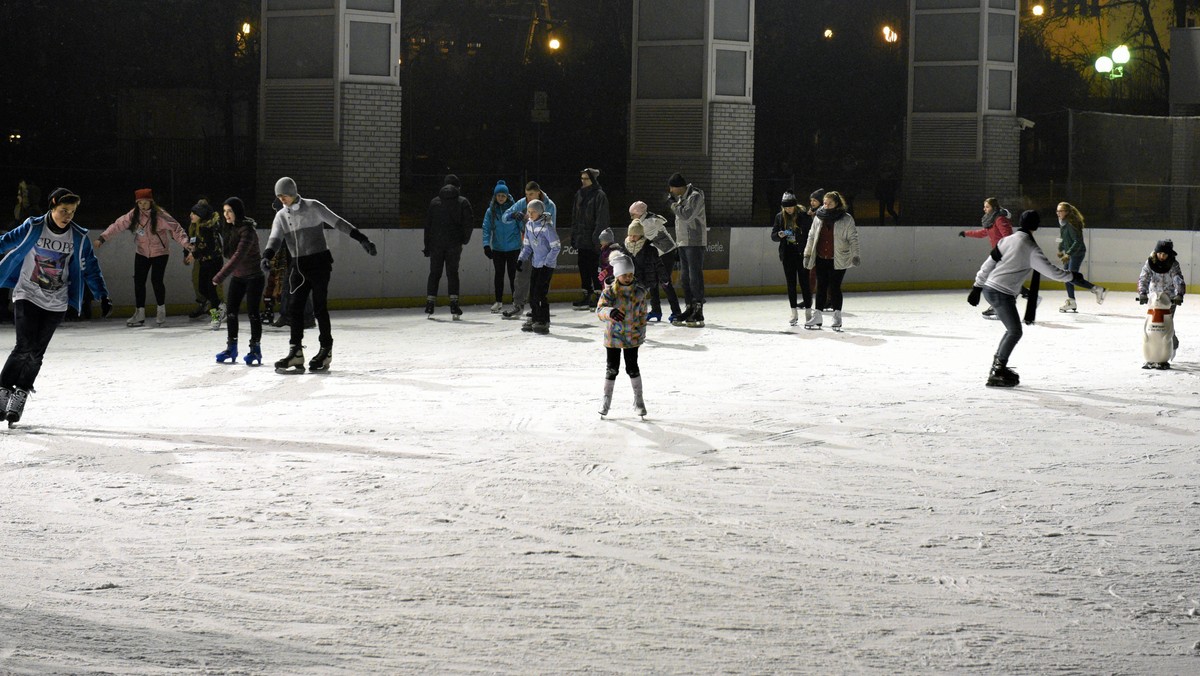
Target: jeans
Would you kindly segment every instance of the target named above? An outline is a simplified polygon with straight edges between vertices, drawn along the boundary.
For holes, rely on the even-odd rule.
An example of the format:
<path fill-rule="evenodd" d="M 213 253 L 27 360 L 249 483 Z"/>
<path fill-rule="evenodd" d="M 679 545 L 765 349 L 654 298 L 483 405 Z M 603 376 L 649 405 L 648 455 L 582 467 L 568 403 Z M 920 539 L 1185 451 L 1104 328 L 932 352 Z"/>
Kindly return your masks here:
<path fill-rule="evenodd" d="M 261 338 L 262 326 L 259 311 L 266 279 L 262 276 L 256 276 L 247 278 L 231 277 L 227 297 L 227 334 L 229 342 L 237 342 L 239 330 L 239 321 L 238 317 L 243 298 L 246 300 L 247 312 L 251 330 L 250 344 L 258 344 Z"/>
<path fill-rule="evenodd" d="M 53 335 L 65 316 L 65 311 L 50 312 L 26 300 L 18 300 L 13 303 L 13 314 L 16 343 L 0 373 L 0 385 L 9 388 L 16 387 L 27 391 L 31 389 L 42 365 L 44 355 Z"/>
<path fill-rule="evenodd" d="M 146 257 L 135 253 L 134 277 L 135 307 L 144 308 L 146 304 L 146 281 L 149 274 L 157 305 L 164 305 L 166 292 L 164 278 L 166 268 L 170 255 L 164 255 L 152 257 Z"/>
<path fill-rule="evenodd" d="M 444 268 L 447 279 L 449 296 L 458 296 L 460 288 L 459 268 L 462 250 L 461 245 L 442 248 L 435 248 L 430 251 L 430 269 L 427 284 L 427 296 L 437 297 L 442 273 Z"/>
<path fill-rule="evenodd" d="M 683 289 L 685 301 L 688 306 L 705 303 L 703 272 L 705 246 L 681 246 L 676 249 L 679 253 L 681 285 Z"/>
<path fill-rule="evenodd" d="M 526 261 L 521 270 L 517 271 L 513 287 L 512 299 L 514 308 L 518 308 L 523 306 L 529 302 L 531 281 L 533 269 L 532 261 Z"/>
<path fill-rule="evenodd" d="M 1067 270 L 1073 272 L 1077 272 L 1081 270 L 1082 264 L 1086 255 L 1086 251 L 1077 254 L 1071 255 L 1067 263 Z M 1068 298 L 1075 299 L 1074 289 L 1076 285 L 1068 281 L 1065 285 Z M 1090 282 L 1084 281 L 1077 284 L 1082 288 L 1087 289 L 1091 289 L 1095 286 Z"/>
<path fill-rule="evenodd" d="M 994 356 L 1006 363 L 1017 343 L 1021 340 L 1023 333 L 1022 321 L 1016 303 L 1016 297 L 989 287 L 984 287 L 982 294 L 984 299 L 995 311 L 996 317 L 1004 326 L 1006 331 Z"/>

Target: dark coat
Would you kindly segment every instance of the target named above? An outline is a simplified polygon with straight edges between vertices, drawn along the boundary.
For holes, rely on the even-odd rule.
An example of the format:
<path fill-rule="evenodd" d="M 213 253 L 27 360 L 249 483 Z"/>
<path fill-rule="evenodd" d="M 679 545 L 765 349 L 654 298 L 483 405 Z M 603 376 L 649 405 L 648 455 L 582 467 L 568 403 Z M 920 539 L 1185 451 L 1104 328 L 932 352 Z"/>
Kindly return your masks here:
<path fill-rule="evenodd" d="M 796 212 L 796 221 L 793 228 L 793 235 L 790 239 L 785 233 L 784 214 L 782 210 L 776 213 L 771 234 L 772 240 L 779 242 L 779 256 L 782 261 L 785 256 L 802 257 L 805 244 L 807 241 L 812 222 L 812 218 L 798 208 Z"/>
<path fill-rule="evenodd" d="M 469 242 L 474 225 L 471 204 L 466 198 L 461 196 L 457 187 L 447 184 L 441 188 L 439 195 L 431 201 L 428 211 L 427 222 L 424 234 L 425 251 L 465 246 Z"/>
<path fill-rule="evenodd" d="M 610 226 L 609 206 L 606 194 L 598 184 L 594 183 L 587 188 L 580 189 L 575 196 L 571 232 L 571 245 L 577 249 L 599 251 L 599 234 Z"/>

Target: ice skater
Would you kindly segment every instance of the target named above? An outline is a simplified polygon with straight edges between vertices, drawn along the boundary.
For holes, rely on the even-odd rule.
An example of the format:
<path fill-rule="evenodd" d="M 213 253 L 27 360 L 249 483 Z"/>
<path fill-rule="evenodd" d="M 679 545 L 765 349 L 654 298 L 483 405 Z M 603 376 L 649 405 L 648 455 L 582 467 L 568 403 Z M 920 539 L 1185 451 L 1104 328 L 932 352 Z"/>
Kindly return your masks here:
<path fill-rule="evenodd" d="M 1147 344 L 1146 353 L 1154 352 L 1157 358 L 1145 362 L 1142 368 L 1153 369 L 1167 369 L 1179 345 L 1179 341 L 1173 330 L 1175 314 L 1182 303 L 1187 288 L 1173 246 L 1173 240 L 1158 240 L 1152 253 L 1143 265 L 1138 278 L 1137 287 L 1138 292 L 1137 301 L 1144 305 L 1149 302 L 1151 294 L 1164 294 L 1169 298 L 1170 306 L 1163 314 L 1170 314 L 1172 327 L 1169 350 L 1165 345 L 1152 350 Z M 1147 342 L 1151 342 L 1151 336 L 1147 335 Z"/>
<path fill-rule="evenodd" d="M 861 263 L 857 228 L 853 216 L 848 213 L 845 198 L 835 190 L 824 193 L 822 207 L 815 212 L 804 251 L 804 268 L 816 271 L 817 286 L 815 296 L 815 308 L 810 319 L 805 324 L 805 329 L 816 330 L 821 329 L 823 318 L 822 311 L 831 309 L 833 313 L 832 329 L 841 331 L 843 302 L 842 284 L 847 271 Z"/>
<path fill-rule="evenodd" d="M 797 197 L 790 190 L 782 195 L 780 211 L 775 215 L 770 239 L 779 243 L 779 255 L 784 271 L 791 314 L 790 326 L 798 326 L 798 308 L 805 308 L 805 322 L 812 318 L 812 308 L 813 296 L 808 271 L 803 265 L 803 249 L 808 237 L 812 221 L 811 217 L 799 210 Z M 802 295 L 802 301 L 798 304 L 797 285 Z"/>
<path fill-rule="evenodd" d="M 557 211 L 555 203 L 541 188 L 537 182 L 529 181 L 525 186 L 524 192 L 525 196 L 517 201 L 504 212 L 503 219 L 505 223 L 516 223 L 521 236 L 521 244 L 524 245 L 524 238 L 527 204 L 534 200 L 542 201 L 546 216 L 553 228 L 557 226 Z M 520 319 L 524 311 L 524 306 L 529 300 L 529 295 L 532 266 L 518 267 L 513 289 L 512 308 L 501 312 L 503 319 Z"/>
<path fill-rule="evenodd" d="M 615 241 L 615 234 L 611 228 L 607 228 L 599 234 L 600 252 L 597 274 L 597 279 L 600 284 L 601 289 L 612 281 L 613 271 L 611 264 L 611 257 L 623 253 L 622 245 Z"/>
<path fill-rule="evenodd" d="M 262 365 L 261 342 L 262 324 L 259 310 L 265 284 L 265 273 L 262 269 L 256 221 L 247 217 L 243 201 L 237 197 L 230 197 L 223 204 L 222 217 L 230 227 L 230 238 L 225 243 L 225 251 L 228 256 L 227 262 L 210 280 L 213 287 L 219 287 L 228 276 L 230 281 L 227 293 L 227 348 L 216 355 L 216 361 L 235 363 L 238 355 L 239 313 L 244 297 L 251 331 L 248 353 L 243 358 L 247 365 Z"/>
<path fill-rule="evenodd" d="M 959 231 L 958 236 L 965 238 L 985 238 L 989 240 L 990 247 L 994 249 L 1001 239 L 1012 234 L 1011 212 L 1001 207 L 996 197 L 987 197 L 983 203 L 983 214 L 980 227 L 976 229 Z M 996 319 L 994 308 L 990 307 L 983 312 L 982 316 L 989 319 Z"/>
<path fill-rule="evenodd" d="M 668 204 L 675 217 L 675 236 L 680 264 L 680 276 L 686 304 L 683 314 L 672 324 L 698 328 L 704 327 L 705 286 L 703 272 L 708 230 L 704 194 L 702 190 L 687 182 L 678 172 L 668 178 Z"/>
<path fill-rule="evenodd" d="M 544 205 L 539 199 L 528 202 L 526 211 L 527 219 L 522 249 L 518 261 L 518 272 L 527 264 L 532 266 L 529 298 L 531 309 L 531 317 L 522 327 L 522 331 L 530 331 L 540 334 L 548 334 L 550 321 L 549 306 L 547 297 L 561 247 L 561 243 L 554 226 L 546 214 Z"/>
<path fill-rule="evenodd" d="M 601 292 L 597 308 L 597 316 L 605 322 L 606 369 L 602 403 L 599 412 L 602 417 L 607 415 L 610 409 L 615 382 L 623 354 L 627 373 L 630 378 L 634 396 L 634 409 L 638 416 L 645 417 L 647 413 L 643 397 L 643 387 L 638 360 L 638 351 L 645 339 L 647 320 L 646 302 L 648 293 L 647 289 L 636 282 L 634 264 L 630 258 L 624 255 L 613 255 L 610 260 L 613 266 L 614 278 Z"/>
<path fill-rule="evenodd" d="M 101 270 L 86 229 L 72 221 L 81 199 L 69 190 L 59 187 L 50 194 L 48 214 L 28 218 L 19 226 L 0 237 L 0 287 L 12 290 L 15 345 L 0 373 L 0 407 L 10 427 L 21 419 L 26 402 L 41 368 L 46 350 L 68 307 L 80 310 L 86 284 L 94 296 L 100 299 L 104 317 L 111 315 L 112 306 Z"/>
<path fill-rule="evenodd" d="M 193 250 L 186 254 L 184 264 L 192 266 L 192 277 L 197 306 L 189 315 L 189 319 L 197 319 L 203 316 L 210 317 L 213 323 L 212 327 L 215 331 L 224 320 L 223 290 L 210 284 L 211 278 L 223 265 L 222 228 L 221 216 L 215 212 L 207 200 L 201 199 L 190 210 L 188 231 L 189 241 Z"/>
<path fill-rule="evenodd" d="M 276 370 L 281 373 L 304 372 L 303 344 L 305 302 L 311 297 L 319 332 L 320 350 L 308 363 L 309 370 L 326 371 L 331 363 L 333 340 L 327 302 L 333 260 L 323 231 L 326 224 L 344 232 L 360 244 L 369 255 L 377 255 L 377 247 L 361 231 L 317 200 L 300 198 L 295 180 L 283 176 L 276 182 L 275 192 L 283 207 L 276 213 L 260 264 L 263 274 L 270 274 L 270 263 L 276 251 L 285 244 L 294 261 L 286 283 L 292 295 L 290 299 L 290 342 L 288 355 L 275 363 Z"/>
<path fill-rule="evenodd" d="M 1086 246 L 1083 239 L 1083 232 L 1085 225 L 1083 215 L 1073 204 L 1062 202 L 1057 205 L 1056 210 L 1060 231 L 1058 256 L 1067 270 L 1074 272 L 1081 270 L 1086 253 Z M 1077 305 L 1075 297 L 1074 283 L 1069 282 L 1065 284 L 1068 297 L 1064 305 L 1060 307 L 1060 313 L 1077 312 Z M 1103 304 L 1107 291 L 1103 286 L 1095 285 L 1086 280 L 1078 285 L 1093 292 L 1098 304 Z"/>
<path fill-rule="evenodd" d="M 645 236 L 645 229 L 641 222 L 635 219 L 628 226 L 628 233 L 624 243 L 624 249 L 634 262 L 635 278 L 649 290 L 650 310 L 647 314 L 647 320 L 655 319 L 656 321 L 661 318 L 660 302 L 656 292 L 661 280 L 669 278 L 670 271 L 664 267 L 659 250 L 652 245 L 648 245 L 649 241 Z"/>
<path fill-rule="evenodd" d="M 461 256 L 463 249 L 469 242 L 473 228 L 472 206 L 469 200 L 460 194 L 461 186 L 459 178 L 453 174 L 447 174 L 438 195 L 430 202 L 424 234 L 424 247 L 422 252 L 430 261 L 429 273 L 427 279 L 427 300 L 424 312 L 432 318 L 435 308 L 439 285 L 444 270 L 447 281 L 451 317 L 453 321 L 460 319 L 462 312 L 459 302 Z"/>
<path fill-rule="evenodd" d="M 489 311 L 498 315 L 503 309 L 503 297 L 504 279 L 507 274 L 510 290 L 515 294 L 516 265 L 521 246 L 522 224 L 503 218 L 504 214 L 512 205 L 513 201 L 505 181 L 499 180 L 494 188 L 492 200 L 485 212 L 482 227 L 482 243 L 485 256 L 492 261 L 494 272 L 493 286 L 495 300 Z"/>
<path fill-rule="evenodd" d="M 678 249 L 675 241 L 666 227 L 667 218 L 649 211 L 646 202 L 638 201 L 631 204 L 628 211 L 631 218 L 642 226 L 644 237 L 658 253 L 661 273 L 653 280 L 648 277 L 638 277 L 650 288 L 652 307 L 647 319 L 657 322 L 661 321 L 662 314 L 659 303 L 660 289 L 666 296 L 671 309 L 668 321 L 674 325 L 684 314 L 679 304 L 677 294 L 672 284 L 671 277 L 678 254 Z"/>
<path fill-rule="evenodd" d="M 978 272 L 967 302 L 977 307 L 981 296 L 995 309 L 998 318 L 1006 329 L 997 349 L 986 385 L 990 387 L 1013 387 L 1019 384 L 1019 375 L 1007 366 L 1012 351 L 1023 335 L 1022 321 L 1016 303 L 1023 281 L 1030 271 L 1034 270 L 1052 279 L 1063 282 L 1087 282 L 1080 273 L 1064 270 L 1051 263 L 1033 237 L 1040 224 L 1040 217 L 1037 211 L 1027 210 L 1020 215 L 1018 232 L 1001 240 L 985 260 Z"/>

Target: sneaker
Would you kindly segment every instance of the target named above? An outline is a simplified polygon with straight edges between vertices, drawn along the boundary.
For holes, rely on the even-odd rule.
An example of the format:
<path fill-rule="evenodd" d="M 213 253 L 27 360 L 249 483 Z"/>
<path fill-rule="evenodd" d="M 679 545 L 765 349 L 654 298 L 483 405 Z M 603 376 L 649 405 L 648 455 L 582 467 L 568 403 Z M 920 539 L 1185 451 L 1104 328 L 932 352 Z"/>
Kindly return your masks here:
<path fill-rule="evenodd" d="M 996 319 L 996 315 L 995 311 L 993 307 L 989 307 L 989 308 L 981 313 L 984 318 L 989 319 Z"/>
<path fill-rule="evenodd" d="M 1068 298 L 1064 304 L 1058 310 L 1063 313 L 1073 312 L 1077 312 L 1077 304 L 1075 299 Z"/>
<path fill-rule="evenodd" d="M 495 301 L 490 308 L 490 312 L 494 314 L 500 314 L 503 308 L 503 303 L 499 301 Z"/>
<path fill-rule="evenodd" d="M 227 306 L 223 303 L 217 308 L 210 309 L 210 329 L 214 331 L 219 330 L 222 323 L 224 323 L 227 318 Z"/>
<path fill-rule="evenodd" d="M 1104 287 L 1097 285 L 1090 290 L 1095 296 L 1098 304 L 1103 304 L 1108 290 Z"/>

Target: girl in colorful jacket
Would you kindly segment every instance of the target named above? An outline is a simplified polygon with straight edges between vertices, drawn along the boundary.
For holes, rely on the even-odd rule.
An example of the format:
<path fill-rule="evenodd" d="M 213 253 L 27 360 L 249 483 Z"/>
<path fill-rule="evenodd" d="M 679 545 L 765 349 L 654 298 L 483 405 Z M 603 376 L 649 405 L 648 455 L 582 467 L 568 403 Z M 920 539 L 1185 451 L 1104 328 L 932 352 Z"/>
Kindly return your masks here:
<path fill-rule="evenodd" d="M 146 280 L 150 277 L 157 305 L 156 325 L 162 327 L 166 318 L 166 292 L 164 277 L 169 257 L 169 243 L 172 238 L 186 251 L 191 252 L 191 246 L 186 232 L 172 216 L 155 203 L 151 188 L 135 190 L 135 207 L 108 226 L 95 241 L 95 248 L 103 246 L 107 241 L 122 231 L 128 230 L 135 235 L 135 314 L 126 322 L 129 327 L 141 326 L 145 324 Z"/>
<path fill-rule="evenodd" d="M 643 397 L 642 381 L 637 359 L 639 348 L 645 340 L 647 320 L 647 289 L 636 283 L 633 261 L 626 255 L 613 255 L 610 259 L 615 277 L 601 292 L 597 307 L 597 315 L 605 324 L 606 371 L 602 404 L 599 412 L 601 416 L 607 415 L 611 404 L 612 395 L 622 356 L 625 360 L 626 372 L 630 377 L 634 395 L 634 409 L 641 418 L 647 415 Z"/>

